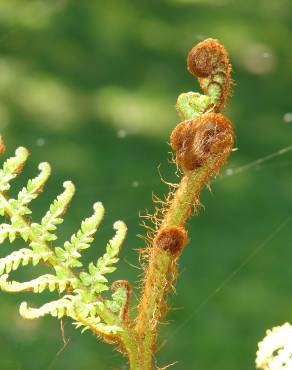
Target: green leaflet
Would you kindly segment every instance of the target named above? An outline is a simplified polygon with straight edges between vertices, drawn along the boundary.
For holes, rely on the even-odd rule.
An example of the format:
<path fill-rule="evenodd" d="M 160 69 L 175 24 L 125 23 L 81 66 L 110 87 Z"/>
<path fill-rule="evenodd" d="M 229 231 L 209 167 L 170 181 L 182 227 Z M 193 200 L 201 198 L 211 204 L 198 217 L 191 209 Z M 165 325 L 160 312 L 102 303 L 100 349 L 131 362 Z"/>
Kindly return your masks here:
<path fill-rule="evenodd" d="M 22 189 L 18 194 L 17 199 L 9 199 L 9 203 L 11 207 L 15 210 L 21 215 L 30 214 L 31 212 L 27 205 L 34 199 L 38 196 L 51 173 L 51 168 L 48 163 L 44 162 L 39 165 L 40 172 L 38 176 L 33 179 L 28 180 L 27 186 Z"/>
<path fill-rule="evenodd" d="M 65 296 L 58 300 L 50 302 L 45 304 L 39 308 L 32 308 L 28 307 L 27 302 L 22 302 L 20 306 L 19 311 L 21 316 L 27 319 L 34 319 L 42 317 L 48 314 L 61 318 L 66 314 L 70 317 L 73 312 L 73 305 L 71 296 Z"/>
<path fill-rule="evenodd" d="M 32 222 L 32 214 L 29 205 L 42 191 L 51 171 L 50 165 L 44 162 L 39 165 L 39 173 L 35 178 L 28 180 L 27 185 L 21 189 L 16 198 L 9 198 L 7 192 L 10 187 L 10 182 L 22 169 L 28 157 L 28 151 L 24 148 L 18 148 L 14 156 L 7 160 L 0 171 L 0 215 L 5 216 L 5 223 L 0 224 L 0 244 L 8 239 L 11 244 L 16 238 L 20 238 L 28 247 L 19 249 L 0 259 L 0 289 L 7 292 L 31 291 L 35 293 L 40 293 L 47 289 L 52 292 L 56 290 L 60 294 L 64 294 L 60 299 L 47 303 L 38 308 L 30 308 L 25 301 L 20 306 L 20 313 L 24 318 L 31 319 L 38 318 L 49 314 L 60 318 L 66 315 L 72 318 L 76 327 L 83 327 L 83 330 L 90 329 L 94 332 L 98 332 L 109 335 L 115 335 L 122 331 L 121 322 L 117 307 L 119 303 L 114 294 L 112 301 L 105 300 L 99 295 L 103 291 L 109 289 L 107 279 L 104 275 L 112 272 L 116 269 L 113 265 L 118 261 L 118 254 L 125 237 L 127 228 L 123 222 L 119 221 L 114 224 L 116 235 L 108 243 L 104 255 L 98 259 L 96 264 L 90 263 L 88 272 L 81 272 L 74 269 L 82 267 L 81 254 L 83 250 L 89 248 L 93 241 L 93 236 L 97 230 L 104 215 L 104 207 L 99 201 L 93 205 L 93 214 L 81 222 L 80 229 L 62 246 L 54 244 L 57 238 L 55 233 L 58 224 L 63 222 L 65 213 L 75 192 L 75 188 L 71 181 L 64 182 L 64 191 L 52 203 L 40 222 Z M 20 266 L 35 265 L 43 263 L 51 267 L 50 272 L 29 281 L 21 282 L 14 281 L 9 279 L 11 271 L 16 271 Z M 26 219 L 29 214 L 30 220 Z M 10 219 L 10 223 L 6 221 Z"/>
<path fill-rule="evenodd" d="M 29 264 L 31 262 L 34 266 L 38 264 L 41 260 L 45 262 L 49 259 L 48 258 L 52 255 L 52 252 L 46 252 L 34 253 L 32 250 L 24 248 L 17 251 L 12 252 L 11 254 L 5 257 L 0 259 L 0 275 L 4 273 L 4 272 L 8 273 L 12 270 L 16 270 L 20 265 L 24 266 Z"/>
<path fill-rule="evenodd" d="M 93 236 L 97 230 L 104 215 L 104 209 L 103 205 L 99 201 L 93 205 L 94 214 L 90 217 L 82 221 L 80 230 L 77 231 L 77 233 L 72 235 L 70 241 L 66 241 L 64 244 L 64 248 L 55 247 L 55 252 L 58 258 L 67 265 L 71 267 L 81 267 L 82 263 L 78 260 L 81 256 L 80 252 L 84 249 L 89 248 L 93 240 Z"/>
<path fill-rule="evenodd" d="M 116 270 L 113 264 L 117 263 L 119 259 L 117 257 L 124 240 L 127 232 L 127 228 L 125 224 L 121 221 L 117 221 L 114 225 L 116 232 L 115 236 L 109 241 L 106 247 L 106 252 L 103 256 L 99 258 L 96 264 L 90 263 L 88 269 L 88 273 L 84 272 L 80 273 L 80 278 L 85 285 L 90 287 L 95 293 L 99 293 L 105 290 L 108 290 L 107 279 L 103 276 Z"/>
<path fill-rule="evenodd" d="M 5 191 L 9 190 L 10 186 L 10 181 L 17 176 L 17 174 L 22 171 L 21 170 L 25 163 L 29 155 L 29 153 L 27 149 L 22 147 L 20 147 L 15 151 L 15 156 L 10 158 L 5 162 L 4 161 L 3 167 L 0 171 L 0 191 Z"/>
<path fill-rule="evenodd" d="M 103 304 L 99 302 L 92 304 L 80 305 L 80 296 L 67 295 L 62 298 L 45 304 L 39 308 L 34 308 L 28 307 L 27 302 L 22 302 L 19 311 L 21 316 L 27 319 L 34 319 L 42 317 L 49 314 L 60 319 L 65 315 L 70 317 L 74 320 L 73 324 L 78 328 L 83 327 L 82 333 L 88 329 L 108 335 L 119 333 L 122 329 L 117 325 L 107 325 L 101 322 L 101 318 L 97 315 L 98 307 L 102 310 Z"/>
<path fill-rule="evenodd" d="M 9 282 L 7 280 L 9 275 L 7 274 L 1 276 L 0 281 L 0 286 L 3 291 L 10 292 L 15 292 L 26 291 L 31 290 L 36 293 L 41 293 L 47 288 L 52 292 L 57 289 L 60 293 L 66 290 L 66 288 L 70 286 L 74 288 L 78 287 L 78 279 L 74 278 L 61 279 L 54 275 L 49 274 L 43 275 L 38 278 L 34 279 L 30 281 L 20 283 L 15 281 Z"/>

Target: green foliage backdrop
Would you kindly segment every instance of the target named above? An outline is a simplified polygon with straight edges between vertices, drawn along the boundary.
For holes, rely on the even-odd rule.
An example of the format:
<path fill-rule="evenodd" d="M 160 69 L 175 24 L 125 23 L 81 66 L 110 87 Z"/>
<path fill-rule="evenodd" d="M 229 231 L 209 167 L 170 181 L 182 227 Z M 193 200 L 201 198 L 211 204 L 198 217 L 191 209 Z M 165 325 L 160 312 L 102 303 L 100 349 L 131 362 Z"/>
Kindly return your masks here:
<path fill-rule="evenodd" d="M 111 237 L 113 221 L 121 218 L 128 224 L 129 232 L 116 278 L 126 278 L 138 285 L 140 271 L 133 266 L 139 264 L 135 249 L 144 245 L 135 235 L 141 233 L 138 214 L 146 209 L 151 210 L 151 192 L 162 194 L 167 188 L 159 181 L 158 165 L 165 180 L 175 181 L 174 168 L 167 163 L 168 134 L 178 121 L 174 106 L 178 93 L 198 89 L 196 81 L 186 72 L 185 59 L 189 48 L 205 37 L 218 38 L 228 49 L 233 66 L 234 96 L 225 111 L 236 127 L 238 149 L 212 186 L 212 193 L 205 191 L 202 200 L 205 208 L 190 224 L 191 242 L 181 259 L 181 272 L 173 305 L 176 309 L 169 314 L 170 325 L 163 327 L 161 341 L 162 347 L 157 356 L 159 366 L 178 361 L 172 368 L 179 370 L 240 370 L 253 369 L 257 342 L 263 337 L 265 329 L 292 320 L 292 269 L 291 224 L 288 219 L 292 213 L 292 152 L 281 155 L 279 150 L 292 144 L 291 68 L 292 52 L 290 45 L 292 4 L 289 0 L 174 0 L 153 1 L 115 0 L 80 1 L 68 0 L 2 0 L 0 4 L 0 130 L 4 137 L 9 155 L 21 144 L 32 151 L 27 170 L 16 182 L 20 188 L 27 178 L 36 175 L 39 161 L 49 161 L 54 169 L 46 191 L 33 205 L 34 214 L 41 216 L 49 203 L 60 190 L 63 180 L 72 179 L 77 187 L 77 194 L 61 228 L 60 240 L 65 240 L 74 232 L 95 201 L 101 200 L 108 212 L 94 245 L 84 257 L 89 261 L 102 254 L 105 243 Z M 87 333 L 81 336 L 66 319 L 61 329 L 57 320 L 49 318 L 31 322 L 24 321 L 18 314 L 18 303 L 28 298 L 0 293 L 0 370 L 91 370 L 126 369 L 123 359 L 109 347 Z M 279 156 L 238 172 L 238 168 L 277 151 Z M 39 276 L 39 269 L 24 268 L 21 275 L 27 279 Z M 13 249 L 8 245 L 1 245 L 0 257 Z M 31 295 L 29 301 L 40 304 L 44 298 Z"/>

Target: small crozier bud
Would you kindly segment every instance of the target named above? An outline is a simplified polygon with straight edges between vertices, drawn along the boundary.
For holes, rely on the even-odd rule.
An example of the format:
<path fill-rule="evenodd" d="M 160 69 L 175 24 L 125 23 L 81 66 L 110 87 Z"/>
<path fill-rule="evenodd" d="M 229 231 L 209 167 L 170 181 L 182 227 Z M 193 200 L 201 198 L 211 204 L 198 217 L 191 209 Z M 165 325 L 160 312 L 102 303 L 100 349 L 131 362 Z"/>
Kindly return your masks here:
<path fill-rule="evenodd" d="M 188 71 L 199 79 L 199 82 L 205 94 L 211 97 L 211 105 L 214 111 L 218 112 L 224 106 L 226 99 L 230 94 L 230 87 L 232 83 L 230 76 L 231 72 L 231 68 L 226 50 L 217 40 L 211 39 L 206 39 L 192 48 L 189 53 L 187 59 L 187 65 Z"/>
<path fill-rule="evenodd" d="M 173 257 L 177 258 L 181 253 L 187 243 L 188 239 L 186 229 L 180 226 L 170 226 L 162 228 L 156 237 L 154 241 L 154 245 L 158 248 L 169 252 Z"/>

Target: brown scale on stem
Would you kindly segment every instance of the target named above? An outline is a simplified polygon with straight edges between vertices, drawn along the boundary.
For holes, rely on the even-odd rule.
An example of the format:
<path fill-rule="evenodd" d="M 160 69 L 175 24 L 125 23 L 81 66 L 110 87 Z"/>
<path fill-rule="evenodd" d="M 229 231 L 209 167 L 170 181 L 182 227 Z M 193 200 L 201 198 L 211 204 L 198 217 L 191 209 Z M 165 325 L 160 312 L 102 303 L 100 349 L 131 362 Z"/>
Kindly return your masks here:
<path fill-rule="evenodd" d="M 217 40 L 211 39 L 206 39 L 192 48 L 189 53 L 187 59 L 187 68 L 190 73 L 198 78 L 200 84 L 205 94 L 212 97 L 211 104 L 212 107 L 215 112 L 219 112 L 224 107 L 227 97 L 231 95 L 230 89 L 233 82 L 231 79 L 231 66 L 229 63 L 228 55 L 223 45 L 220 44 Z"/>
<path fill-rule="evenodd" d="M 218 158 L 218 164 L 219 168 L 229 154 L 233 145 L 233 128 L 231 123 L 227 118 L 220 114 L 216 113 L 207 113 L 195 119 L 185 121 L 176 126 L 171 135 L 170 142 L 172 148 L 176 153 L 176 158 L 178 165 L 182 168 L 185 173 L 192 171 L 205 165 L 209 160 Z"/>
<path fill-rule="evenodd" d="M 154 240 L 154 246 L 165 251 L 169 252 L 173 258 L 177 258 L 182 252 L 186 244 L 188 239 L 186 230 L 180 226 L 168 226 L 170 227 L 165 227 L 161 229 L 157 235 Z"/>
<path fill-rule="evenodd" d="M 161 227 L 158 232 L 152 243 L 152 247 L 147 248 L 149 263 L 146 269 L 147 271 L 147 280 L 143 283 L 145 283 L 143 299 L 140 303 L 140 311 L 143 317 L 147 310 L 146 308 L 155 296 L 153 289 L 161 293 L 162 294 L 155 298 L 155 304 L 157 305 L 157 309 L 151 318 L 149 318 L 149 324 L 152 329 L 152 333 L 154 333 L 158 323 L 165 315 L 168 310 L 168 306 L 165 297 L 169 290 L 173 289 L 173 285 L 177 275 L 177 260 L 187 243 L 188 239 L 187 232 L 184 227 L 173 225 L 175 226 Z M 161 256 L 169 260 L 167 267 L 159 263 Z M 166 268 L 164 277 L 161 276 L 161 280 L 157 279 L 161 271 Z M 140 321 L 139 319 L 137 322 L 138 331 L 144 328 L 139 327 Z M 142 323 L 145 320 L 141 320 Z"/>

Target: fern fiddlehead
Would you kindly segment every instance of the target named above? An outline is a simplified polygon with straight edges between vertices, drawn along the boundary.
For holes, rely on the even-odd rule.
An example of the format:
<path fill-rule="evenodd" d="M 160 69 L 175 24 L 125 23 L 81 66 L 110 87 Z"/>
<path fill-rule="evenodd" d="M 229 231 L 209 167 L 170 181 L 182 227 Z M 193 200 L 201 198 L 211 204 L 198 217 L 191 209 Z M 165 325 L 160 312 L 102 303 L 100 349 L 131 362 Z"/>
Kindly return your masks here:
<path fill-rule="evenodd" d="M 226 50 L 217 40 L 207 39 L 192 48 L 187 58 L 188 70 L 197 77 L 205 95 L 192 92 L 180 94 L 178 98 L 176 108 L 183 121 L 175 127 L 171 134 L 170 143 L 176 155 L 176 163 L 183 173 L 182 181 L 176 187 L 174 192 L 171 191 L 163 207 L 162 218 L 156 222 L 156 235 L 150 243 L 148 250 L 149 262 L 145 272 L 146 276 L 139 308 L 136 329 L 142 338 L 144 369 L 152 369 L 153 353 L 156 347 L 158 325 L 167 311 L 167 294 L 171 290 L 177 274 L 176 269 L 177 260 L 187 240 L 187 234 L 184 226 L 187 219 L 191 215 L 193 208 L 199 206 L 199 195 L 203 186 L 208 183 L 213 175 L 217 174 L 233 148 L 233 127 L 230 121 L 218 112 L 223 106 L 230 92 L 231 81 L 230 76 L 231 69 Z"/>
<path fill-rule="evenodd" d="M 230 121 L 220 113 L 230 93 L 231 80 L 230 73 L 231 69 L 225 49 L 217 40 L 207 39 L 194 47 L 190 52 L 187 59 L 189 71 L 198 78 L 205 95 L 191 92 L 179 95 L 176 108 L 183 121 L 176 126 L 170 135 L 170 144 L 175 153 L 177 167 L 181 169 L 182 177 L 180 183 L 175 186 L 175 191 L 170 190 L 165 202 L 155 198 L 155 202 L 163 204 L 162 209 L 158 209 L 158 214 L 149 216 L 155 223 L 155 231 L 146 238 L 149 244 L 145 254 L 149 257 L 145 267 L 141 299 L 138 305 L 137 317 L 133 319 L 129 316 L 131 289 L 130 284 L 125 280 L 117 280 L 111 285 L 111 298 L 105 298 L 102 293 L 110 289 L 109 281 L 106 276 L 114 271 L 119 258 L 119 252 L 126 236 L 127 228 L 123 222 L 117 221 L 114 225 L 117 234 L 107 243 L 105 253 L 85 270 L 81 261 L 82 251 L 90 247 L 94 236 L 104 216 L 104 209 L 101 203 L 94 203 L 93 214 L 82 222 L 79 230 L 67 241 L 62 245 L 58 245 L 56 232 L 57 226 L 63 222 L 65 213 L 75 192 L 75 186 L 69 181 L 64 183 L 64 190 L 52 203 L 40 222 L 31 222 L 26 216 L 32 217 L 29 205 L 42 191 L 51 171 L 49 164 L 43 163 L 39 165 L 40 174 L 26 184 L 15 199 L 9 198 L 10 183 L 21 171 L 29 155 L 28 151 L 22 147 L 17 149 L 15 155 L 7 160 L 0 171 L 0 215 L 9 219 L 11 223 L 1 223 L 0 228 L 0 244 L 8 240 L 11 244 L 17 238 L 21 238 L 26 246 L 0 259 L 0 288 L 7 292 L 32 291 L 39 294 L 46 289 L 59 292 L 61 298 L 44 304 L 38 308 L 29 307 L 25 301 L 20 304 L 20 314 L 27 319 L 34 319 L 49 315 L 61 318 L 65 315 L 70 317 L 77 328 L 82 327 L 83 331 L 88 329 L 106 341 L 117 344 L 120 351 L 128 357 L 130 370 L 152 370 L 154 353 L 157 346 L 159 324 L 167 312 L 167 294 L 172 289 L 177 273 L 177 261 L 188 241 L 185 223 L 194 208 L 198 207 L 200 191 L 220 169 L 230 153 L 233 145 L 233 127 Z M 42 262 L 51 267 L 51 272 L 25 282 L 10 281 L 10 273 L 20 267 L 30 264 L 34 266 Z M 3 152 L 4 146 L 0 142 L 0 151 Z"/>

